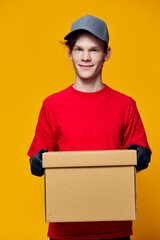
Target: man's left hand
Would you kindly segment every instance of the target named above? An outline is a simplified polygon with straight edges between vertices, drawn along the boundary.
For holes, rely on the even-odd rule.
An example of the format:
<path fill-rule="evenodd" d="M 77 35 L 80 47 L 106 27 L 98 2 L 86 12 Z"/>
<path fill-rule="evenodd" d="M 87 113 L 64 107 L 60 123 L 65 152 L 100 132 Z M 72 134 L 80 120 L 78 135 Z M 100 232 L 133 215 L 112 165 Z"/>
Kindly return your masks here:
<path fill-rule="evenodd" d="M 137 150 L 137 163 L 136 170 L 139 171 L 140 171 L 147 168 L 150 161 L 151 153 L 150 149 L 147 147 L 140 147 L 139 145 L 133 144 L 134 145 L 129 145 L 128 144 L 127 149 L 130 149 Z"/>

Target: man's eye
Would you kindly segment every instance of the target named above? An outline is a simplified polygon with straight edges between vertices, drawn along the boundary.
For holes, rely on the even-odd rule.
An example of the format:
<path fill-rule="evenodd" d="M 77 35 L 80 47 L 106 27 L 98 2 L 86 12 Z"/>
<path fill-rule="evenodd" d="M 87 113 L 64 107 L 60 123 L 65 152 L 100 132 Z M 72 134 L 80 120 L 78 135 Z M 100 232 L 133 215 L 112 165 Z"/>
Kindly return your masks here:
<path fill-rule="evenodd" d="M 79 48 L 74 49 L 77 51 L 81 51 L 83 49 Z"/>
<path fill-rule="evenodd" d="M 97 49 L 92 49 L 91 51 L 93 52 L 97 52 Z"/>

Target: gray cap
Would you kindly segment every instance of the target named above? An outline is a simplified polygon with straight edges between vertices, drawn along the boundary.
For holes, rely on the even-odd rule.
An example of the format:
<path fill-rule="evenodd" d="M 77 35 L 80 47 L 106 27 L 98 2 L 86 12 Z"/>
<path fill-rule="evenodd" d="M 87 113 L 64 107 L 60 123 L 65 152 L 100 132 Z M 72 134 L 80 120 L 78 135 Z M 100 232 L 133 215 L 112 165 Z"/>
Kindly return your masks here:
<path fill-rule="evenodd" d="M 89 32 L 98 38 L 108 43 L 109 39 L 109 36 L 107 27 L 106 23 L 102 20 L 96 17 L 89 15 L 87 15 L 77 20 L 72 24 L 70 32 L 63 38 L 66 40 L 67 40 L 73 32 L 75 32 L 79 30 L 85 30 Z"/>

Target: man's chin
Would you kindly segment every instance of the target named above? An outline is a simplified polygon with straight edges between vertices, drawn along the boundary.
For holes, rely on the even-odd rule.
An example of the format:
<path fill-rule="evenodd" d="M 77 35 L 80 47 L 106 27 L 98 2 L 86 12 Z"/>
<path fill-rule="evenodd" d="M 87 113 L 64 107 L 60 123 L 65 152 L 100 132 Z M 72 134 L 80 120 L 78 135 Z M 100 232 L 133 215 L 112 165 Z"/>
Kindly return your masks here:
<path fill-rule="evenodd" d="M 87 74 L 77 74 L 77 76 L 81 79 L 85 81 L 86 80 L 90 80 L 95 79 L 96 75 L 91 74 L 87 73 L 89 74 L 85 73 Z"/>

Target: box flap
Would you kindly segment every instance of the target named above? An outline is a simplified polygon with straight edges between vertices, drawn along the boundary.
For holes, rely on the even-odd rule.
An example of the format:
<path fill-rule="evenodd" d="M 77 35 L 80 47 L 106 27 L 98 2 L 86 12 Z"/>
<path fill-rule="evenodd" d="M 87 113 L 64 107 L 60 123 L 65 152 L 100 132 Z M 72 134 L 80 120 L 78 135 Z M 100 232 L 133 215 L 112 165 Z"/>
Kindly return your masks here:
<path fill-rule="evenodd" d="M 136 150 L 127 150 L 121 149 L 123 150 L 106 150 L 86 151 L 61 151 L 49 152 L 43 153 L 43 168 L 50 168 L 69 167 L 87 167 L 114 166 L 137 165 L 137 155 Z"/>

